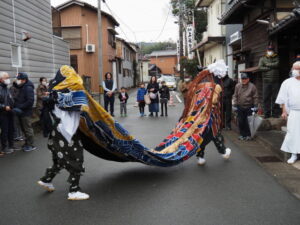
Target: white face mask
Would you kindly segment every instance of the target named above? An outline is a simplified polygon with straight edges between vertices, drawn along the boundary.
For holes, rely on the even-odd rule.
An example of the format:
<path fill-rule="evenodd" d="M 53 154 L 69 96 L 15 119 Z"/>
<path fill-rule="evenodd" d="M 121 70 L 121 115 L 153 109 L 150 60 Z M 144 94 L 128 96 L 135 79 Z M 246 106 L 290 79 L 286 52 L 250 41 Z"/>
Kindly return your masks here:
<path fill-rule="evenodd" d="M 45 82 L 42 82 L 42 85 L 47 86 L 47 82 L 43 81 Z"/>
<path fill-rule="evenodd" d="M 189 79 L 184 79 L 185 82 L 189 82 L 191 80 Z"/>
<path fill-rule="evenodd" d="M 21 85 L 22 83 L 22 81 L 20 80 L 18 80 L 16 81 L 17 85 Z"/>
<path fill-rule="evenodd" d="M 267 55 L 269 56 L 273 55 L 273 51 L 267 51 Z"/>
<path fill-rule="evenodd" d="M 292 75 L 293 77 L 297 77 L 300 76 L 300 74 L 299 70 L 297 70 L 293 69 L 292 71 Z"/>
<path fill-rule="evenodd" d="M 10 79 L 6 79 L 2 82 L 4 82 L 4 84 L 9 85 L 10 83 Z"/>

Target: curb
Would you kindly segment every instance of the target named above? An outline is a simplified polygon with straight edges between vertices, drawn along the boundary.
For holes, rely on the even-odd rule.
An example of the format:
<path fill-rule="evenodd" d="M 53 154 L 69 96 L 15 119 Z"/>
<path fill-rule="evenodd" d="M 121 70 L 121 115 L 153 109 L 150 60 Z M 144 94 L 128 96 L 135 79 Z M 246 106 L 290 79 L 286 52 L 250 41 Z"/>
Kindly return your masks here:
<path fill-rule="evenodd" d="M 266 148 L 270 150 L 278 156 L 281 160 L 285 162 L 286 161 L 287 161 L 289 157 L 289 153 L 284 152 L 280 150 L 280 147 L 282 146 L 276 146 L 270 141 L 258 135 L 255 138 L 258 142 L 259 143 L 265 147 Z"/>
<path fill-rule="evenodd" d="M 286 153 L 280 150 L 281 146 L 281 144 L 279 145 L 273 144 L 275 143 L 259 135 L 263 133 L 258 131 L 254 138 L 259 144 L 263 145 L 266 149 L 270 150 L 274 153 L 283 161 L 287 161 L 287 160 L 289 157 L 289 153 Z M 233 131 L 238 134 L 239 132 L 238 128 L 234 123 L 232 126 L 232 131 Z M 279 138 L 284 138 L 284 135 L 283 135 Z M 273 132 L 271 131 L 263 131 L 266 132 Z M 279 133 L 278 136 L 280 136 Z"/>

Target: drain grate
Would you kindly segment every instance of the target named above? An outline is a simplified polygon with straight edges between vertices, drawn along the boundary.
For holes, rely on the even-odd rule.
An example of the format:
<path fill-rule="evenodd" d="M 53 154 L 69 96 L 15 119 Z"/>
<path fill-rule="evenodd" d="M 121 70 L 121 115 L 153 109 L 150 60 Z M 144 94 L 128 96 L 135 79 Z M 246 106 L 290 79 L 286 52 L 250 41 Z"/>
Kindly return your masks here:
<path fill-rule="evenodd" d="M 263 156 L 261 157 L 256 157 L 257 160 L 262 163 L 269 163 L 278 162 L 282 162 L 282 160 L 275 156 Z"/>

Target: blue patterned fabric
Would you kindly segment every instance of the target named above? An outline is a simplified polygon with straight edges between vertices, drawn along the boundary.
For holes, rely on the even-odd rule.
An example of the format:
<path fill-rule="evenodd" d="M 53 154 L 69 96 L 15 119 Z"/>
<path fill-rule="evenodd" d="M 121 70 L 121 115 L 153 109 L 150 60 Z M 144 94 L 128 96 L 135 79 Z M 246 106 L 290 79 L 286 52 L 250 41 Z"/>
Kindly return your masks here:
<path fill-rule="evenodd" d="M 71 91 L 73 92 L 65 93 L 58 92 L 58 104 L 59 108 L 68 109 L 66 108 L 71 108 L 75 106 L 89 105 L 88 104 L 88 100 L 86 95 L 84 91 Z"/>

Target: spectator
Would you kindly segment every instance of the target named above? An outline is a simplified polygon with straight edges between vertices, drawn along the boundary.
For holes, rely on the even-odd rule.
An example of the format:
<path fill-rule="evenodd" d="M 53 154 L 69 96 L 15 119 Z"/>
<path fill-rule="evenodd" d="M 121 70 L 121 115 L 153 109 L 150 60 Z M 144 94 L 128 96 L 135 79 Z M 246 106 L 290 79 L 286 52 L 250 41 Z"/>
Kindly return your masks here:
<path fill-rule="evenodd" d="M 121 117 L 127 117 L 127 101 L 129 98 L 129 96 L 128 95 L 125 87 L 122 87 L 118 97 L 119 97 L 120 103 L 120 111 Z"/>
<path fill-rule="evenodd" d="M 236 84 L 235 91 L 233 97 L 233 106 L 234 110 L 238 112 L 238 123 L 240 134 L 239 140 L 251 140 L 251 135 L 249 126 L 248 121 L 248 116 L 250 116 L 252 112 L 257 110 L 258 102 L 258 95 L 257 90 L 254 84 L 250 82 L 250 80 L 248 74 L 242 72 L 241 77 L 241 83 Z"/>
<path fill-rule="evenodd" d="M 188 88 L 191 81 L 191 79 L 188 75 L 188 77 L 185 77 L 184 81 L 180 80 L 178 84 L 178 89 L 182 94 L 184 101 L 185 104 L 186 100 L 186 96 L 188 92 Z"/>
<path fill-rule="evenodd" d="M 43 99 L 49 95 L 48 89 L 47 80 L 45 77 L 41 77 L 39 81 L 40 83 L 37 88 L 36 90 L 37 98 L 36 106 L 39 114 L 40 116 L 43 106 Z"/>
<path fill-rule="evenodd" d="M 20 150 L 15 147 L 14 146 L 14 142 L 13 138 L 14 132 L 13 111 L 13 99 L 8 88 L 8 86 L 10 83 L 10 79 L 8 73 L 4 72 L 0 72 L 0 117 L 1 139 L 1 144 L 2 148 L 0 154 L 0 156 L 3 156 L 3 154 L 8 154 L 12 153 L 16 150 Z"/>
<path fill-rule="evenodd" d="M 20 72 L 17 76 L 17 86 L 18 84 L 19 91 L 18 95 L 16 99 L 14 112 L 17 114 L 20 122 L 21 128 L 23 132 L 25 135 L 25 143 L 23 146 L 23 151 L 28 152 L 35 150 L 37 148 L 33 145 L 34 143 L 34 134 L 31 121 L 33 109 L 34 99 L 34 86 L 32 82 L 28 79 L 28 75 L 26 73 Z"/>
<path fill-rule="evenodd" d="M 145 87 L 145 84 L 143 83 L 141 83 L 137 93 L 137 100 L 139 108 L 141 118 L 145 116 L 144 112 L 145 104 L 145 98 L 144 98 L 147 93 L 147 91 Z"/>
<path fill-rule="evenodd" d="M 49 134 L 51 129 L 48 123 L 42 122 L 44 121 L 43 116 L 44 112 L 43 111 L 44 100 L 49 96 L 47 80 L 45 77 L 41 77 L 39 81 L 40 83 L 37 88 L 36 91 L 37 97 L 37 101 L 36 106 L 38 114 L 40 118 L 40 124 L 43 132 L 43 136 L 47 138 Z"/>
<path fill-rule="evenodd" d="M 299 150 L 300 142 L 300 138 L 299 140 L 300 132 L 300 97 L 299 99 L 300 93 L 300 60 L 293 64 L 292 75 L 294 76 L 284 81 L 281 87 L 277 98 L 276 103 L 282 105 L 282 117 L 288 120 L 287 125 L 287 133 L 284 141 L 282 145 L 281 150 L 285 152 L 291 153 L 291 157 L 288 159 L 287 163 L 292 164 L 296 162 L 297 158 L 297 154 L 300 154 L 300 148 Z"/>
<path fill-rule="evenodd" d="M 151 102 L 149 106 L 149 110 L 150 112 L 149 116 L 152 117 L 153 117 L 153 113 L 156 113 L 156 117 L 158 117 L 159 107 L 159 98 L 158 94 L 159 88 L 159 84 L 157 82 L 157 78 L 156 76 L 152 76 L 149 83 L 147 87 L 147 90 L 149 94 L 151 101 Z"/>
<path fill-rule="evenodd" d="M 277 54 L 275 52 L 273 47 L 269 46 L 266 51 L 266 55 L 262 57 L 261 58 L 259 62 L 259 68 L 261 72 L 262 70 L 263 84 L 263 102 L 264 112 L 265 118 L 268 118 L 272 116 L 277 116 L 277 115 L 274 108 L 275 104 L 276 97 L 278 93 L 279 85 L 279 58 Z"/>
<path fill-rule="evenodd" d="M 162 86 L 159 91 L 160 95 L 161 109 L 161 115 L 159 116 L 164 116 L 164 107 L 165 109 L 165 114 L 166 118 L 168 116 L 167 105 L 167 104 L 170 99 L 170 93 L 169 89 L 166 85 L 166 82 L 164 81 L 161 82 Z"/>
<path fill-rule="evenodd" d="M 24 139 L 21 128 L 19 120 L 17 115 L 14 112 L 14 141 L 23 141 Z M 19 93 L 19 89 L 17 84 L 17 80 L 16 78 L 13 82 L 12 86 L 10 88 L 10 92 L 13 98 L 14 102 L 16 102 Z"/>
<path fill-rule="evenodd" d="M 114 94 L 116 90 L 116 85 L 114 81 L 113 80 L 112 74 L 109 72 L 108 71 L 105 75 L 105 80 L 103 81 L 104 95 L 104 99 L 105 109 L 108 113 L 108 107 L 110 104 L 110 110 L 111 116 L 115 117 L 114 116 L 114 110 L 115 94 Z"/>
<path fill-rule="evenodd" d="M 223 123 L 226 130 L 231 130 L 231 126 L 232 110 L 232 97 L 234 93 L 235 83 L 227 74 L 223 79 L 222 77 L 223 89 L 223 117 L 224 121 Z"/>

